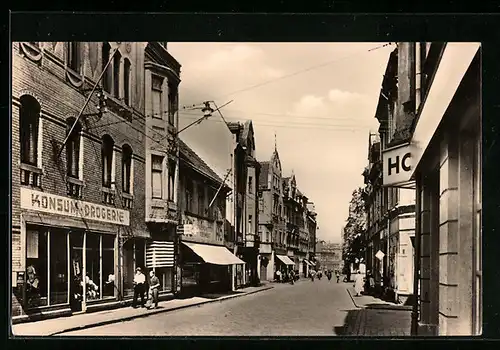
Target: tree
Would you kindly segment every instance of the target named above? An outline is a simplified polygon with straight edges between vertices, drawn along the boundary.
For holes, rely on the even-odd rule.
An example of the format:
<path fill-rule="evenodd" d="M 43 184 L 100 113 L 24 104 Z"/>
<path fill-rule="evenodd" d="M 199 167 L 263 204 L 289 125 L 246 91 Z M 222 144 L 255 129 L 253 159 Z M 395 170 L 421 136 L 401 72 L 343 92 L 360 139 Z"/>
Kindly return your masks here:
<path fill-rule="evenodd" d="M 361 260 L 364 256 L 366 244 L 365 243 L 366 219 L 364 197 L 364 191 L 361 187 L 353 191 L 349 207 L 349 214 L 344 230 L 344 235 L 342 251 L 343 259 L 347 265 Z"/>

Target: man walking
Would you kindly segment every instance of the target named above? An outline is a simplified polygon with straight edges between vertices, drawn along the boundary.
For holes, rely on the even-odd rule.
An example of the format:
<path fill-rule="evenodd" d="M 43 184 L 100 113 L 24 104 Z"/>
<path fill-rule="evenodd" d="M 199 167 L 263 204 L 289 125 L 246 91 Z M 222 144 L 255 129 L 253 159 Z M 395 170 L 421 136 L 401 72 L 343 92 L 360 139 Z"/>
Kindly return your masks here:
<path fill-rule="evenodd" d="M 136 270 L 136 275 L 135 273 L 133 284 L 134 282 L 134 293 L 132 306 L 135 308 L 137 307 L 137 300 L 140 295 L 141 301 L 141 307 L 145 307 L 145 288 L 146 278 L 142 271 L 140 267 L 137 267 Z"/>
<path fill-rule="evenodd" d="M 158 306 L 158 295 L 160 284 L 158 277 L 156 276 L 155 275 L 154 271 L 150 271 L 150 282 L 149 293 L 151 296 L 151 304 L 149 308 L 153 308 L 153 303 L 155 310 Z"/>

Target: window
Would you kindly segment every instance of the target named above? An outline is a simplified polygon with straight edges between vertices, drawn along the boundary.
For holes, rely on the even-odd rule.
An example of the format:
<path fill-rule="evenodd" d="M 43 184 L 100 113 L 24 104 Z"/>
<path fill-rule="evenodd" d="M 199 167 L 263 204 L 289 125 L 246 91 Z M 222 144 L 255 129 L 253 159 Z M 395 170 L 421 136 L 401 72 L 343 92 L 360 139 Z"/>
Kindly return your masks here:
<path fill-rule="evenodd" d="M 168 110 L 168 120 L 171 125 L 175 125 L 175 113 L 177 112 L 178 104 L 178 91 L 177 86 L 174 85 L 169 83 L 168 86 L 169 90 L 168 103 L 169 103 Z"/>
<path fill-rule="evenodd" d="M 44 228 L 35 226 L 28 225 L 26 228 L 26 298 L 24 304 L 28 309 L 43 306 L 63 304 L 68 302 L 68 285 L 69 281 L 68 274 L 69 270 L 68 259 L 68 236 L 65 231 L 52 229 L 50 231 Z"/>
<path fill-rule="evenodd" d="M 101 281 L 102 289 L 102 297 L 114 297 L 116 289 L 115 280 L 115 261 L 115 248 L 114 250 L 115 242 L 115 237 L 110 235 L 102 235 L 102 275 L 103 280 Z"/>
<path fill-rule="evenodd" d="M 100 295 L 101 289 L 99 288 L 101 284 L 100 277 L 100 240 L 101 236 L 97 234 L 88 232 L 86 235 L 86 274 L 87 296 L 87 301 L 90 301 L 100 299 Z"/>
<path fill-rule="evenodd" d="M 263 198 L 259 198 L 259 212 L 263 212 L 264 210 L 264 200 Z"/>
<path fill-rule="evenodd" d="M 111 48 L 109 44 L 107 43 L 103 43 L 102 49 L 101 66 L 102 64 L 101 71 L 105 69 L 110 58 Z M 102 85 L 105 92 L 111 93 L 111 77 L 110 70 L 109 66 L 108 66 L 102 78 Z"/>
<path fill-rule="evenodd" d="M 25 305 L 29 308 L 48 305 L 47 295 L 48 293 L 48 266 L 48 250 L 47 246 L 48 242 L 48 234 L 46 230 L 38 230 L 35 228 L 26 228 L 26 300 Z"/>
<path fill-rule="evenodd" d="M 186 179 L 186 193 L 185 191 L 186 199 L 186 211 L 191 212 L 193 212 L 193 187 L 193 183 L 191 179 Z"/>
<path fill-rule="evenodd" d="M 132 155 L 133 153 L 131 148 L 128 144 L 124 144 L 122 148 L 122 188 L 123 192 L 128 193 L 132 193 Z"/>
<path fill-rule="evenodd" d="M 67 66 L 72 70 L 77 73 L 80 73 L 81 65 L 80 43 L 78 42 L 69 42 L 67 48 Z"/>
<path fill-rule="evenodd" d="M 120 78 L 121 54 L 118 52 L 116 52 L 113 59 L 113 93 L 115 98 L 119 99 L 121 94 L 120 93 Z"/>
<path fill-rule="evenodd" d="M 152 155 L 152 197 L 159 199 L 163 198 L 162 181 L 163 175 L 162 177 L 163 171 L 163 157 L 155 155 Z"/>
<path fill-rule="evenodd" d="M 111 188 L 112 180 L 113 158 L 113 152 L 114 142 L 112 138 L 108 135 L 104 135 L 102 138 L 102 147 L 101 151 L 102 159 L 102 186 L 104 187 Z"/>
<path fill-rule="evenodd" d="M 254 233 L 252 222 L 253 220 L 251 219 L 253 219 L 252 215 L 249 215 L 248 218 L 248 228 L 247 233 Z"/>
<path fill-rule="evenodd" d="M 173 201 L 175 197 L 175 179 L 176 163 L 174 160 L 170 159 L 168 163 L 168 200 Z"/>
<path fill-rule="evenodd" d="M 131 64 L 129 59 L 125 58 L 124 61 L 124 101 L 126 105 L 130 105 L 130 82 Z"/>
<path fill-rule="evenodd" d="M 252 179 L 253 180 L 252 176 L 249 176 L 248 183 L 248 192 L 251 194 L 253 191 L 253 183 Z"/>
<path fill-rule="evenodd" d="M 201 216 L 206 216 L 205 207 L 206 209 L 205 198 L 205 189 L 202 185 L 198 185 L 197 189 L 198 199 L 198 214 Z"/>
<path fill-rule="evenodd" d="M 76 118 L 68 118 L 66 122 L 67 126 L 66 131 L 66 135 L 69 135 L 66 146 L 66 159 L 67 175 L 74 178 L 79 179 L 80 155 L 81 133 L 82 128 L 80 123 L 78 121 L 75 125 Z"/>
<path fill-rule="evenodd" d="M 21 162 L 27 164 L 37 166 L 38 160 L 38 140 L 39 128 L 40 106 L 36 99 L 29 95 L 23 95 L 20 99 L 21 104 L 19 112 L 20 114 L 20 134 Z"/>
<path fill-rule="evenodd" d="M 163 78 L 153 75 L 152 78 L 152 116 L 155 118 L 162 119 L 163 117 L 163 109 L 162 92 Z"/>

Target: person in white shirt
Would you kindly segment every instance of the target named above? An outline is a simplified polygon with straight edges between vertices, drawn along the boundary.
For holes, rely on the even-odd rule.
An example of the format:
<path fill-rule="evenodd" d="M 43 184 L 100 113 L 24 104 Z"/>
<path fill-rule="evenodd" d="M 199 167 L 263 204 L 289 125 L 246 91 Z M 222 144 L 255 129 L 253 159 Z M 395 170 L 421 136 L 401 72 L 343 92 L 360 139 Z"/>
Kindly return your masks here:
<path fill-rule="evenodd" d="M 141 268 L 137 266 L 136 270 L 136 274 L 134 276 L 134 293 L 132 306 L 135 308 L 137 307 L 137 301 L 139 295 L 141 299 L 141 307 L 145 307 L 145 289 L 146 277 L 142 272 Z"/>

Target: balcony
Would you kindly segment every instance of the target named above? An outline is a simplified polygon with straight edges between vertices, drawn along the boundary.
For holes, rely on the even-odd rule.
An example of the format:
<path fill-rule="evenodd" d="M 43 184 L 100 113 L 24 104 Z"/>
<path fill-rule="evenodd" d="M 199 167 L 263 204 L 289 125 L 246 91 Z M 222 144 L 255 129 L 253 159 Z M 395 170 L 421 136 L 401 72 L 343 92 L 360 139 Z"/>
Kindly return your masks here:
<path fill-rule="evenodd" d="M 112 188 L 103 186 L 101 189 L 102 197 L 102 201 L 104 204 L 111 205 L 115 206 L 115 201 L 116 193 L 114 189 Z"/>
<path fill-rule="evenodd" d="M 68 196 L 79 199 L 82 197 L 83 191 L 84 182 L 83 181 L 71 176 L 67 176 L 66 181 L 67 192 Z"/>
<path fill-rule="evenodd" d="M 123 208 L 130 209 L 134 208 L 133 207 L 133 195 L 124 192 L 123 194 L 122 192 L 122 204 Z"/>
<path fill-rule="evenodd" d="M 20 166 L 20 182 L 22 185 L 26 185 L 34 187 L 41 188 L 41 179 L 43 174 L 42 170 L 35 166 L 27 164 L 22 163 Z"/>

